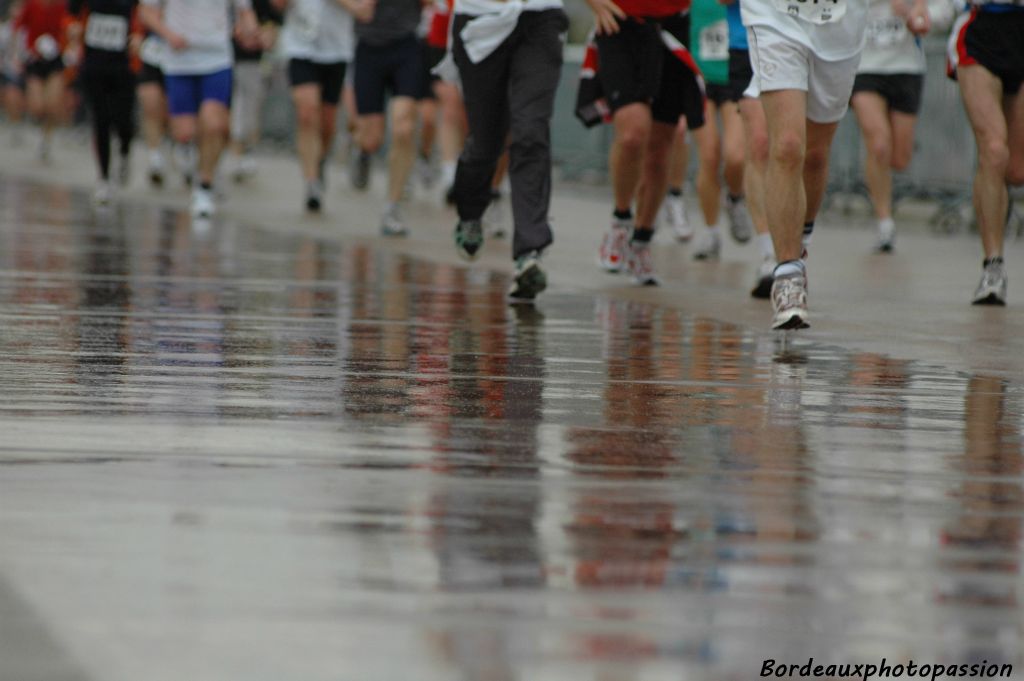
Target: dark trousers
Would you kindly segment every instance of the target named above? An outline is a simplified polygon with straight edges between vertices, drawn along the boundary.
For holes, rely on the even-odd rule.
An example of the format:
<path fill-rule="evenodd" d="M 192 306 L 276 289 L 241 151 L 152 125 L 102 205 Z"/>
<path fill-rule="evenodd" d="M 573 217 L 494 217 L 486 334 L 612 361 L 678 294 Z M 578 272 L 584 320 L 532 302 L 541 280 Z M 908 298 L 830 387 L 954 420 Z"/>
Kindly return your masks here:
<path fill-rule="evenodd" d="M 120 144 L 119 152 L 123 156 L 128 156 L 134 131 L 135 79 L 131 71 L 126 68 L 109 70 L 93 69 L 83 69 L 80 77 L 88 107 L 92 115 L 93 135 L 101 176 L 104 180 L 108 179 L 111 155 L 111 130 L 116 131 Z"/>
<path fill-rule="evenodd" d="M 562 34 L 568 29 L 568 19 L 561 9 L 522 13 L 515 31 L 488 57 L 476 65 L 469 60 L 460 35 L 462 29 L 472 17 L 456 14 L 453 27 L 453 55 L 460 74 L 469 126 L 469 134 L 457 169 L 454 192 L 460 220 L 480 220 L 491 199 L 491 183 L 499 158 L 508 140 L 510 153 L 511 200 L 515 227 L 513 245 L 513 258 L 547 247 L 553 240 L 549 219 L 551 188 L 550 124 L 562 65 Z"/>

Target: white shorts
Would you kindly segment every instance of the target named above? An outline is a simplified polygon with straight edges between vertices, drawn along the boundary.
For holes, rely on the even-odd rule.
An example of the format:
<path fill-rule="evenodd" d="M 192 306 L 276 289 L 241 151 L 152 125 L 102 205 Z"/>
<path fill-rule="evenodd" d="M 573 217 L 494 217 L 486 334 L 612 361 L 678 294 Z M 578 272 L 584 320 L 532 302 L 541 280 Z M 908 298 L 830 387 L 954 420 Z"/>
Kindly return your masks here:
<path fill-rule="evenodd" d="M 749 26 L 748 33 L 750 59 L 754 75 L 744 95 L 755 99 L 763 92 L 786 90 L 801 90 L 807 93 L 807 118 L 816 123 L 835 123 L 842 119 L 847 110 L 860 60 L 860 55 L 837 61 L 827 61 L 820 58 L 808 47 L 766 26 Z"/>

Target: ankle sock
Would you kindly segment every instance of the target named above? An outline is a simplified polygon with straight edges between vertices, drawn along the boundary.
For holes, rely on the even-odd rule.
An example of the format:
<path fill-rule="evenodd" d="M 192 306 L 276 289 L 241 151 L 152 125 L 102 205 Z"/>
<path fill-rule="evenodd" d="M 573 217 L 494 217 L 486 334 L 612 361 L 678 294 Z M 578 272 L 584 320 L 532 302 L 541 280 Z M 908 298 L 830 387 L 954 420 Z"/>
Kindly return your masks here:
<path fill-rule="evenodd" d="M 617 209 L 613 211 L 613 217 L 617 220 L 631 220 L 633 217 L 632 211 L 630 209 L 622 210 Z"/>
<path fill-rule="evenodd" d="M 800 260 L 790 260 L 778 264 L 774 271 L 774 275 L 776 278 L 800 274 L 805 274 L 806 270 L 804 263 Z"/>
<path fill-rule="evenodd" d="M 633 243 L 650 243 L 654 233 L 651 228 L 641 227 L 636 227 L 632 232 L 630 241 Z"/>
<path fill-rule="evenodd" d="M 991 258 L 987 258 L 983 260 L 983 268 L 987 268 L 990 264 L 1003 264 L 1004 260 L 1003 256 L 996 256 Z"/>
<path fill-rule="evenodd" d="M 802 243 L 805 248 L 811 244 L 813 234 L 815 226 L 815 221 L 804 222 L 803 231 Z"/>
<path fill-rule="evenodd" d="M 213 189 L 212 184 L 212 183 L 207 181 L 203 181 L 201 182 L 200 183 L 200 188 L 206 191 L 210 191 Z"/>
<path fill-rule="evenodd" d="M 683 191 L 681 187 L 673 187 L 668 189 L 668 195 L 674 197 L 681 198 L 683 194 Z"/>

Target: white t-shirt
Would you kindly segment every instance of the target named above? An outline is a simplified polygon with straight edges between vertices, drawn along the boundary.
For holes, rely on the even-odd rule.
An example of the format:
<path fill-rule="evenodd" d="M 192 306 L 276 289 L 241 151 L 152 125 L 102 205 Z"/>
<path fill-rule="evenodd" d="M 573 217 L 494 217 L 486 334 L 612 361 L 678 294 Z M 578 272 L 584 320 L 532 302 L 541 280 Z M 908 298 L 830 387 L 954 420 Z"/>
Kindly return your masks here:
<path fill-rule="evenodd" d="M 789 39 L 793 40 L 808 48 L 819 58 L 826 61 L 839 61 L 853 58 L 863 50 L 865 43 L 869 0 L 741 0 L 740 4 L 742 21 L 745 26 L 764 26 L 772 29 Z"/>
<path fill-rule="evenodd" d="M 162 61 L 162 67 L 166 75 L 205 75 L 231 68 L 233 63 L 232 36 L 232 10 L 252 9 L 250 0 L 140 0 L 143 5 L 162 7 L 164 20 L 169 29 L 184 37 L 189 44 L 184 50 L 176 51 L 167 46 Z"/>
<path fill-rule="evenodd" d="M 886 74 L 923 74 L 926 69 L 925 56 L 919 40 L 907 29 L 906 19 L 898 16 L 893 12 L 891 0 L 870 0 L 867 28 L 867 41 L 857 73 Z"/>
<path fill-rule="evenodd" d="M 354 25 L 352 15 L 335 0 L 293 0 L 286 15 L 282 36 L 283 49 L 286 57 L 296 59 L 307 59 L 316 63 L 325 64 L 351 61 L 354 55 Z"/>

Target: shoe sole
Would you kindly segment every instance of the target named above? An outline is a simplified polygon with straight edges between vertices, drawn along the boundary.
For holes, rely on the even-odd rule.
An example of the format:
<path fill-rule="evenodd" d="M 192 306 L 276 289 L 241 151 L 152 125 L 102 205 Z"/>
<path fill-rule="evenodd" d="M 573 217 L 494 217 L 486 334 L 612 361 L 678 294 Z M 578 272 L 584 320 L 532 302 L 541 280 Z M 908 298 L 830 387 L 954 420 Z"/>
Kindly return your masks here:
<path fill-rule="evenodd" d="M 546 276 L 538 265 L 534 264 L 516 277 L 516 283 L 515 294 L 511 290 L 508 295 L 509 301 L 513 303 L 526 303 L 531 302 L 542 292 L 547 289 L 547 281 Z"/>
<path fill-rule="evenodd" d="M 478 246 L 477 250 L 471 253 L 462 246 L 456 245 L 456 250 L 461 259 L 467 262 L 474 262 L 479 258 L 482 252 L 483 243 Z"/>
<path fill-rule="evenodd" d="M 307 199 L 306 204 L 306 211 L 313 213 L 318 213 L 321 211 L 322 207 L 321 201 L 316 199 Z"/>
<path fill-rule="evenodd" d="M 772 286 L 774 282 L 774 277 L 762 277 L 751 292 L 751 297 L 758 299 L 770 299 Z"/>
<path fill-rule="evenodd" d="M 777 315 L 771 329 L 780 331 L 791 330 L 798 330 L 811 328 L 807 320 L 807 315 L 806 311 L 792 311 L 787 318 L 782 319 Z"/>
<path fill-rule="evenodd" d="M 997 306 L 1002 307 L 1006 306 L 1006 301 L 997 294 L 995 293 L 991 293 L 986 296 L 972 301 L 972 305 L 983 306 Z"/>

